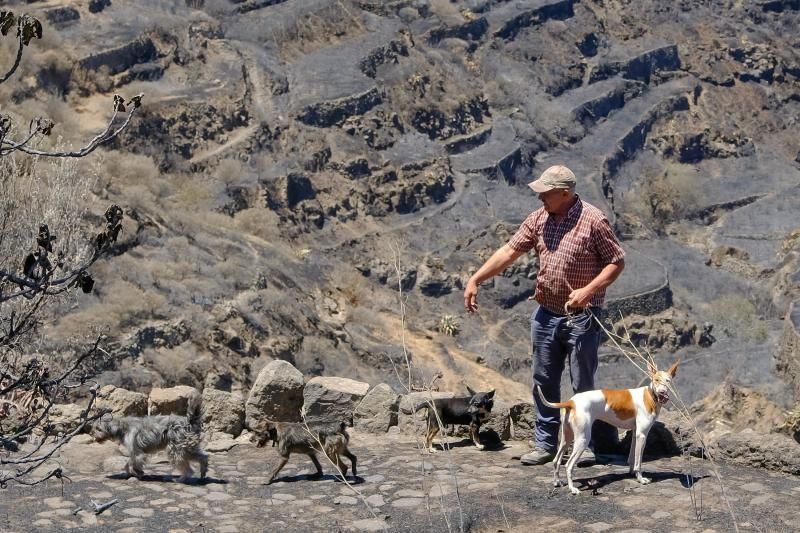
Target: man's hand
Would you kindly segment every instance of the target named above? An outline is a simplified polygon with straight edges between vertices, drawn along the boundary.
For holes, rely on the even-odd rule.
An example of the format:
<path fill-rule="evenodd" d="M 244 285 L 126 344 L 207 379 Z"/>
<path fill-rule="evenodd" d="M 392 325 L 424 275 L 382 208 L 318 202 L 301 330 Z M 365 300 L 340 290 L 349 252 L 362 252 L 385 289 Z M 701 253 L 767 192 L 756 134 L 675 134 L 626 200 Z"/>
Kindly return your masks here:
<path fill-rule="evenodd" d="M 477 303 L 476 299 L 478 291 L 478 285 L 471 278 L 467 283 L 464 292 L 464 303 L 466 311 L 470 313 L 477 311 Z"/>
<path fill-rule="evenodd" d="M 582 309 L 588 306 L 595 293 L 587 287 L 582 288 L 573 290 L 570 294 L 566 305 L 569 308 L 577 308 Z"/>

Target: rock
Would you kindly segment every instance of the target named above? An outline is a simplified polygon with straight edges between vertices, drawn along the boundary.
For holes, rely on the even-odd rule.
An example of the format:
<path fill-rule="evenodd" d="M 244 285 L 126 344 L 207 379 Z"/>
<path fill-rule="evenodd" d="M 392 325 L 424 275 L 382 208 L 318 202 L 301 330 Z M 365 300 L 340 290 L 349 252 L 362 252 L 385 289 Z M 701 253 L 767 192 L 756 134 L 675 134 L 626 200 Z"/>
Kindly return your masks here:
<path fill-rule="evenodd" d="M 353 413 L 356 407 L 364 397 L 369 389 L 369 385 L 366 383 L 339 377 L 323 377 L 319 376 L 310 380 L 306 385 L 303 391 L 304 402 L 303 407 L 303 412 L 307 421 L 324 421 L 328 422 L 341 420 L 352 426 L 353 422 Z"/>
<path fill-rule="evenodd" d="M 80 19 L 80 14 L 78 10 L 69 6 L 63 6 L 61 7 L 56 7 L 49 9 L 44 12 L 46 20 L 53 25 L 58 25 L 75 21 Z"/>
<path fill-rule="evenodd" d="M 238 391 L 233 393 L 215 389 L 205 388 L 202 396 L 203 422 L 204 430 L 222 432 L 236 437 L 240 434 L 244 426 L 245 415 L 244 398 Z"/>
<path fill-rule="evenodd" d="M 111 0 L 90 0 L 88 7 L 90 13 L 97 13 L 103 11 L 107 7 L 111 6 Z"/>
<path fill-rule="evenodd" d="M 71 432 L 79 426 L 81 422 L 80 418 L 84 411 L 84 407 L 74 404 L 55 404 L 50 408 L 48 422 L 45 426 L 46 433 L 52 435 Z"/>
<path fill-rule="evenodd" d="M 187 406 L 189 398 L 198 393 L 197 389 L 184 385 L 168 388 L 153 388 L 150 393 L 148 405 L 148 415 L 165 415 L 172 414 L 185 416 L 187 412 Z"/>
<path fill-rule="evenodd" d="M 738 464 L 779 471 L 795 475 L 800 474 L 800 448 L 794 440 L 786 435 L 774 433 L 767 435 L 761 435 L 749 429 L 747 429 L 739 433 L 730 433 L 720 438 L 714 448 L 718 455 Z"/>
<path fill-rule="evenodd" d="M 304 382 L 303 375 L 290 363 L 280 360 L 275 360 L 266 365 L 260 372 L 250 392 L 245 407 L 245 426 L 254 431 L 264 431 L 267 420 L 284 421 L 301 421 L 300 410 L 303 403 L 303 392 Z"/>
<path fill-rule="evenodd" d="M 498 444 L 495 440 L 505 441 L 511 439 L 511 420 L 510 411 L 512 404 L 495 399 L 492 411 L 490 413 L 488 418 L 481 426 L 481 441 L 489 447 L 493 444 Z"/>
<path fill-rule="evenodd" d="M 138 392 L 130 391 L 110 385 L 106 385 L 99 390 L 97 394 L 97 400 L 95 404 L 98 409 L 109 409 L 115 416 L 143 416 L 147 414 L 148 410 L 148 399 L 145 394 Z"/>
<path fill-rule="evenodd" d="M 725 380 L 707 396 L 690 407 L 690 411 L 696 422 L 700 427 L 707 427 L 713 424 L 724 424 L 729 430 L 738 431 L 749 429 L 759 433 L 769 433 L 783 424 L 785 417 L 783 409 L 766 398 L 758 392 Z"/>
<path fill-rule="evenodd" d="M 382 383 L 370 390 L 354 410 L 354 427 L 362 431 L 373 433 L 386 433 L 390 427 L 397 425 L 400 396 L 393 391 L 389 385 Z"/>
<path fill-rule="evenodd" d="M 519 402 L 521 403 L 512 404 L 509 409 L 509 413 L 511 422 L 510 435 L 510 439 L 517 440 L 529 440 L 533 438 L 536 418 L 536 412 L 534 404 L 530 402 Z"/>

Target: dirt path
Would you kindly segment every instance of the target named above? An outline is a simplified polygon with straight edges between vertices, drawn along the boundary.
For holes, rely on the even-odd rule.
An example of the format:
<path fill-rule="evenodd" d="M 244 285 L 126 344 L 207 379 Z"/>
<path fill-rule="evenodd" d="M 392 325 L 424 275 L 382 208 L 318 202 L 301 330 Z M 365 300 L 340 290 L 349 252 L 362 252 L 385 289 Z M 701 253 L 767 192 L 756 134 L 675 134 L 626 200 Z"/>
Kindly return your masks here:
<path fill-rule="evenodd" d="M 456 441 L 452 451 L 430 455 L 419 451 L 413 436 L 395 434 L 381 437 L 352 433 L 352 450 L 359 458 L 359 477 L 351 488 L 327 475 L 321 480 L 309 480 L 310 463 L 306 457 L 293 456 L 276 484 L 264 485 L 269 469 L 277 459 L 275 448 L 258 449 L 245 442 L 225 451 L 211 454 L 210 477 L 205 484 L 185 485 L 175 482 L 163 455 L 151 459 L 145 481 L 118 478 L 125 460 L 115 445 L 90 443 L 83 436 L 69 445 L 59 459 L 70 480 L 29 488 L 13 485 L 4 490 L 0 504 L 0 530 L 8 532 L 81 530 L 120 531 L 293 531 L 619 531 L 733 531 L 733 523 L 706 461 L 678 457 L 646 462 L 645 469 L 655 481 L 644 487 L 627 476 L 625 465 L 600 465 L 577 470 L 576 479 L 583 493 L 573 497 L 566 488 L 551 489 L 551 466 L 523 467 L 515 457 L 527 450 L 524 444 L 515 442 L 502 450 L 481 452 L 465 442 Z M 800 495 L 800 480 L 755 469 L 722 466 L 727 493 L 736 513 L 740 531 L 787 531 L 800 529 L 800 511 L 795 503 Z M 89 510 L 92 499 L 99 504 L 116 498 L 120 501 L 98 516 Z"/>

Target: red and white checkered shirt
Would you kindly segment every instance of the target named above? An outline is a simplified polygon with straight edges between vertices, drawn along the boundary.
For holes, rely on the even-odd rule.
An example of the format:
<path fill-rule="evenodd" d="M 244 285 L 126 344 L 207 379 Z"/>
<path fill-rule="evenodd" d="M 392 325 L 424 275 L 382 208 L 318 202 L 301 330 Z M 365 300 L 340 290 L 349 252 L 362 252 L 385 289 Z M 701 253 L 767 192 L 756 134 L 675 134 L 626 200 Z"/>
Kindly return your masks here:
<path fill-rule="evenodd" d="M 539 257 L 539 267 L 534 298 L 538 303 L 553 312 L 562 313 L 571 291 L 588 285 L 602 270 L 606 265 L 618 262 L 624 258 L 625 253 L 613 232 L 608 220 L 601 210 L 579 198 L 560 222 L 543 207 L 528 215 L 508 244 L 512 249 L 522 252 L 535 251 Z M 602 307 L 606 291 L 601 291 L 593 296 L 590 306 Z"/>

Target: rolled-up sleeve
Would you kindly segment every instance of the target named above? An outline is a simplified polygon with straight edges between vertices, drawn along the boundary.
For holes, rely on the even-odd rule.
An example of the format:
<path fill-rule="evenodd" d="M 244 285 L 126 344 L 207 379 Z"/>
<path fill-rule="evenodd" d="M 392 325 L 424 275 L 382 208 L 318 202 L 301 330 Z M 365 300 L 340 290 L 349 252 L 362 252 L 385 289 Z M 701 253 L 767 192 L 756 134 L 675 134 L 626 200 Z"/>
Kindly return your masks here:
<path fill-rule="evenodd" d="M 520 226 L 517 231 L 507 243 L 509 247 L 516 251 L 525 253 L 528 252 L 534 248 L 536 242 L 535 223 L 535 212 L 526 218 Z"/>
<path fill-rule="evenodd" d="M 616 263 L 624 259 L 625 253 L 614 233 L 607 218 L 603 218 L 595 223 L 592 233 L 593 246 L 601 262 L 604 266 L 610 264 Z"/>

